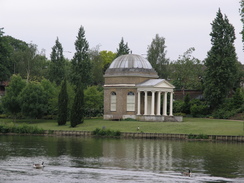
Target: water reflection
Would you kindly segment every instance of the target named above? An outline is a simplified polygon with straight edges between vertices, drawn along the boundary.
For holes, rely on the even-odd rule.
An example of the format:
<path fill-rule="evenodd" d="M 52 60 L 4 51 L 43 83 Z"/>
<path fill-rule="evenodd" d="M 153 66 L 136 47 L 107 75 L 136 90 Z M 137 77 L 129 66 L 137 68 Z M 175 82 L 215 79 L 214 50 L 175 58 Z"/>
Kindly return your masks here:
<path fill-rule="evenodd" d="M 0 155 L 0 168 L 2 176 L 6 182 L 22 182 L 17 181 L 19 177 L 24 176 L 23 182 L 28 181 L 28 175 L 40 177 L 43 173 L 50 178 L 56 180 L 66 180 L 70 182 L 75 181 L 81 177 L 84 182 L 132 182 L 136 180 L 141 182 L 145 182 L 154 179 L 158 182 L 220 182 L 232 182 L 244 181 L 244 144 L 240 143 L 202 142 L 191 141 L 193 142 L 182 141 L 160 140 L 132 139 L 107 139 L 74 137 L 53 137 L 31 136 L 0 136 L 0 144 L 1 148 Z M 33 162 L 40 164 L 43 160 L 46 166 L 42 173 L 34 170 L 31 166 Z M 193 171 L 193 177 L 181 177 L 180 172 L 188 168 Z M 11 180 L 8 175 L 11 175 Z"/>

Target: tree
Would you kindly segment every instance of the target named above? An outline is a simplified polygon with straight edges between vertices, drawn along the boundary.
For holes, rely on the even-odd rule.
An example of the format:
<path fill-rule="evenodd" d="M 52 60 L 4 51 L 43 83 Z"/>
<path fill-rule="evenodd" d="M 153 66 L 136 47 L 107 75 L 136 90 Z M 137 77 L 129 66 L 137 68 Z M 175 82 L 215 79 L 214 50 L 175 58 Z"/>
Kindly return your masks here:
<path fill-rule="evenodd" d="M 95 117 L 101 114 L 102 114 L 103 110 L 103 91 L 100 91 L 98 86 L 90 86 L 92 87 L 88 87 L 85 91 L 84 89 L 84 95 L 85 103 L 84 107 L 85 113 L 84 115 L 87 117 Z"/>
<path fill-rule="evenodd" d="M 17 114 L 21 112 L 21 105 L 19 99 L 18 101 L 18 97 L 21 92 L 27 83 L 22 80 L 21 76 L 17 75 L 13 75 L 11 78 L 9 85 L 6 89 L 6 93 L 2 100 L 3 104 L 3 106 L 7 112 L 13 115 L 14 119 L 16 119 L 17 115 Z"/>
<path fill-rule="evenodd" d="M 147 54 L 147 58 L 149 62 L 150 62 L 152 66 L 157 72 L 159 76 L 159 78 L 163 78 L 167 79 L 169 74 L 168 70 L 169 60 L 166 56 L 167 51 L 165 50 L 166 48 L 165 43 L 165 39 L 164 37 L 160 37 L 157 33 L 155 37 L 152 41 L 151 43 L 152 44 L 148 46 Z"/>
<path fill-rule="evenodd" d="M 189 48 L 184 54 L 179 56 L 178 60 L 170 64 L 170 69 L 171 73 L 170 74 L 170 78 L 172 81 L 173 85 L 175 85 L 176 89 L 183 89 L 181 90 L 190 89 L 194 89 L 201 90 L 202 88 L 202 80 L 204 73 L 204 66 L 199 59 L 196 58 L 192 56 L 192 52 L 196 49 L 192 48 Z"/>
<path fill-rule="evenodd" d="M 112 62 L 116 57 L 116 53 L 111 52 L 113 51 L 108 51 L 104 50 L 99 53 L 101 58 L 103 62 L 103 75 L 105 72 L 109 67 Z"/>
<path fill-rule="evenodd" d="M 242 24 L 243 22 L 243 27 L 241 33 L 242 35 L 243 49 L 244 52 L 244 1 L 242 0 L 240 2 L 241 7 L 240 11 L 241 19 Z"/>
<path fill-rule="evenodd" d="M 60 44 L 58 37 L 57 39 L 54 46 L 52 47 L 52 51 L 50 57 L 51 57 L 51 61 L 49 73 L 49 78 L 51 82 L 55 82 L 58 85 L 60 85 L 65 76 L 65 60 L 63 54 L 63 49 L 61 43 Z"/>
<path fill-rule="evenodd" d="M 209 103 L 212 110 L 217 108 L 222 104 L 224 100 L 232 91 L 236 82 L 238 73 L 237 70 L 237 59 L 234 44 L 235 37 L 234 28 L 229 22 L 229 21 L 226 15 L 224 18 L 219 8 L 216 17 L 212 23 L 212 32 L 210 33 L 212 46 L 210 50 L 207 55 L 205 62 L 206 69 L 204 81 L 204 94 L 205 98 Z"/>
<path fill-rule="evenodd" d="M 71 127 L 74 127 L 79 124 L 83 123 L 84 119 L 84 89 L 82 85 L 82 84 L 77 87 L 75 96 L 74 101 L 72 108 L 71 115 L 70 124 L 71 122 Z"/>
<path fill-rule="evenodd" d="M 47 99 L 48 100 L 46 109 L 45 114 L 46 115 L 55 115 L 57 114 L 58 102 L 58 90 L 59 92 L 58 88 L 55 83 L 53 83 L 46 79 L 42 79 L 40 83 L 44 90 L 44 94 L 46 95 Z"/>
<path fill-rule="evenodd" d="M 117 49 L 116 58 L 122 55 L 125 55 L 130 53 L 131 52 L 128 46 L 128 43 L 126 43 L 125 45 L 124 40 L 122 36 L 121 42 L 119 44 L 119 48 Z"/>
<path fill-rule="evenodd" d="M 65 125 L 67 120 L 68 114 L 68 110 L 67 112 L 68 106 L 68 96 L 66 83 L 66 79 L 65 79 L 62 84 L 58 99 L 58 125 Z"/>
<path fill-rule="evenodd" d="M 103 85 L 104 81 L 103 74 L 103 62 L 99 53 L 99 46 L 98 46 L 90 50 L 89 51 L 89 56 L 92 64 L 92 68 L 93 82 L 92 84 L 95 85 Z"/>
<path fill-rule="evenodd" d="M 11 75 L 10 69 L 11 65 L 8 61 L 8 58 L 10 55 L 9 47 L 6 41 L 3 36 L 4 32 L 3 33 L 3 28 L 0 28 L 0 81 L 4 81 L 8 80 Z"/>
<path fill-rule="evenodd" d="M 47 109 L 48 98 L 42 86 L 39 82 L 36 82 L 30 81 L 21 92 L 18 97 L 21 105 L 21 110 L 24 115 L 31 118 L 41 118 L 45 113 Z"/>
<path fill-rule="evenodd" d="M 77 88 L 81 83 L 83 84 L 85 88 L 91 84 L 92 80 L 92 76 L 91 72 L 92 68 L 92 65 L 89 58 L 89 54 L 88 51 L 89 45 L 85 37 L 85 32 L 83 27 L 81 26 L 78 33 L 77 39 L 75 42 L 75 47 L 76 51 L 74 56 L 71 62 L 72 62 L 72 82 Z"/>

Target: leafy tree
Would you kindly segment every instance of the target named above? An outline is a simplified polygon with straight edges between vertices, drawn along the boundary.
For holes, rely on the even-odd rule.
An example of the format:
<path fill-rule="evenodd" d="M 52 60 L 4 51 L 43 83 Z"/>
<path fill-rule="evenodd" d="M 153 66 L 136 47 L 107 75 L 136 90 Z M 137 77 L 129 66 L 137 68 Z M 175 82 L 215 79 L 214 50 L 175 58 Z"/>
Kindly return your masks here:
<path fill-rule="evenodd" d="M 101 114 L 102 114 L 103 110 L 103 91 L 100 91 L 98 86 L 93 86 L 89 87 L 85 90 L 84 91 L 85 107 L 84 105 L 85 112 L 85 116 L 88 117 L 95 117 Z"/>
<path fill-rule="evenodd" d="M 242 36 L 242 40 L 243 44 L 244 44 L 244 1 L 242 0 L 240 2 L 241 7 L 240 11 L 241 19 L 242 24 L 243 22 L 243 27 L 241 32 Z M 244 45 L 243 46 L 243 51 L 244 49 Z"/>
<path fill-rule="evenodd" d="M 104 81 L 103 74 L 103 62 L 99 53 L 99 46 L 96 47 L 96 48 L 89 50 L 89 54 L 92 65 L 93 84 L 94 85 L 103 85 Z"/>
<path fill-rule="evenodd" d="M 170 78 L 177 89 L 183 89 L 181 90 L 190 89 L 202 89 L 202 80 L 204 73 L 204 66 L 201 62 L 201 61 L 194 57 L 192 57 L 192 53 L 195 49 L 193 48 L 189 48 L 183 55 L 179 57 L 177 61 L 170 64 L 170 72 L 171 70 Z"/>
<path fill-rule="evenodd" d="M 70 123 L 71 123 L 71 127 L 74 127 L 79 124 L 83 123 L 84 119 L 84 90 L 82 85 L 79 85 L 76 90 L 76 92 L 73 105 L 72 107 Z"/>
<path fill-rule="evenodd" d="M 116 57 L 116 53 L 111 52 L 113 51 L 107 51 L 105 50 L 100 52 L 100 57 L 103 62 L 103 75 L 105 72 L 109 67 L 112 62 Z"/>
<path fill-rule="evenodd" d="M 233 104 L 234 108 L 238 109 L 239 108 L 243 105 L 244 99 L 241 94 L 241 91 L 239 87 L 235 92 L 233 96 Z"/>
<path fill-rule="evenodd" d="M 10 82 L 8 87 L 6 87 L 6 93 L 2 100 L 3 102 L 3 106 L 6 111 L 12 115 L 16 120 L 17 114 L 21 112 L 21 105 L 19 99 L 18 101 L 18 97 L 21 91 L 22 91 L 26 84 L 27 83 L 22 80 L 21 76 L 17 75 L 13 75 L 11 78 Z"/>
<path fill-rule="evenodd" d="M 4 32 L 3 33 L 3 28 L 0 28 L 0 81 L 4 81 L 8 80 L 11 75 L 10 68 L 11 68 L 11 64 L 8 62 L 8 58 L 10 54 L 9 48 L 7 43 L 3 36 Z"/>
<path fill-rule="evenodd" d="M 51 56 L 51 61 L 49 73 L 49 79 L 53 82 L 54 82 L 58 85 L 60 85 L 65 76 L 65 60 L 63 54 L 63 49 L 61 43 L 60 44 L 58 37 L 57 39 L 54 46 L 52 48 Z"/>
<path fill-rule="evenodd" d="M 121 42 L 119 44 L 119 48 L 117 49 L 116 58 L 122 55 L 125 55 L 130 53 L 131 52 L 128 46 L 128 43 L 126 43 L 125 45 L 124 40 L 122 36 Z"/>
<path fill-rule="evenodd" d="M 45 115 L 55 115 L 57 114 L 58 102 L 58 89 L 55 84 L 50 82 L 49 80 L 45 79 L 44 78 L 41 82 L 41 86 L 42 86 L 44 90 L 44 94 L 46 95 L 48 101 L 47 103 L 47 107 L 45 113 Z"/>
<path fill-rule="evenodd" d="M 65 79 L 62 84 L 58 99 L 58 125 L 65 125 L 67 120 L 68 113 L 67 108 L 68 110 L 68 96 L 66 83 L 66 79 Z"/>
<path fill-rule="evenodd" d="M 190 106 L 191 108 L 190 102 L 190 98 L 189 94 L 186 94 L 185 98 L 184 96 L 184 103 L 182 107 L 182 112 L 186 114 L 190 114 Z"/>
<path fill-rule="evenodd" d="M 212 46 L 205 61 L 206 70 L 204 82 L 204 93 L 205 99 L 209 102 L 211 109 L 215 109 L 222 104 L 224 100 L 232 91 L 236 82 L 238 73 L 237 66 L 237 59 L 234 44 L 235 37 L 234 28 L 229 22 L 229 21 L 226 15 L 224 18 L 219 8 L 217 15 L 212 24 L 212 31 L 209 36 L 212 36 L 211 41 Z"/>
<path fill-rule="evenodd" d="M 71 62 L 72 62 L 72 82 L 77 88 L 81 83 L 83 84 L 85 88 L 91 84 L 92 80 L 92 75 L 91 73 L 92 65 L 89 58 L 89 54 L 88 51 L 89 45 L 85 37 L 85 32 L 83 27 L 81 26 L 78 33 L 77 39 L 75 42 L 75 46 L 76 52 Z"/>
<path fill-rule="evenodd" d="M 29 82 L 21 92 L 19 96 L 19 100 L 21 105 L 21 110 L 24 115 L 31 118 L 41 118 L 45 113 L 47 108 L 48 98 L 46 94 L 45 93 L 44 89 L 39 82 Z"/>
<path fill-rule="evenodd" d="M 157 72 L 160 78 L 164 78 L 167 79 L 169 74 L 168 70 L 169 60 L 166 56 L 167 51 L 165 50 L 166 48 L 165 43 L 165 39 L 164 37 L 160 37 L 157 33 L 155 37 L 152 41 L 151 43 L 152 44 L 148 46 L 147 54 L 147 58 L 149 62 L 150 62 L 152 66 Z"/>

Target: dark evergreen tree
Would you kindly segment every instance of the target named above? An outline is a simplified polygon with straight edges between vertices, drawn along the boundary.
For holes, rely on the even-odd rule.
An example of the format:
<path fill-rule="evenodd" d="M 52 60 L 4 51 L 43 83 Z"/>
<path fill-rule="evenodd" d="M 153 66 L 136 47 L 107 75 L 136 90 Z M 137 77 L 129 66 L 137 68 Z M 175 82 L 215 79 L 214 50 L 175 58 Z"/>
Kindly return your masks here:
<path fill-rule="evenodd" d="M 71 122 L 71 127 L 74 127 L 79 124 L 83 123 L 84 119 L 84 89 L 82 85 L 83 84 L 79 85 L 77 86 L 79 87 L 77 87 L 75 96 L 74 101 L 72 108 L 71 115 L 70 124 Z"/>
<path fill-rule="evenodd" d="M 117 49 L 116 58 L 122 55 L 125 55 L 130 53 L 131 52 L 128 46 L 128 43 L 126 43 L 125 45 L 124 40 L 122 36 L 121 42 L 119 44 L 119 48 Z"/>
<path fill-rule="evenodd" d="M 81 26 L 78 33 L 77 39 L 75 42 L 75 47 L 76 51 L 74 56 L 71 62 L 72 62 L 72 76 L 71 82 L 77 87 L 82 83 L 85 88 L 91 84 L 92 82 L 92 73 L 91 75 L 92 69 L 92 65 L 89 58 L 89 54 L 88 51 L 89 45 L 85 37 L 85 32 L 83 27 Z"/>
<path fill-rule="evenodd" d="M 65 78 L 62 84 L 61 89 L 61 90 L 59 94 L 58 101 L 58 125 L 65 125 L 67 120 L 68 112 L 68 96 L 67 89 L 66 80 Z"/>
<path fill-rule="evenodd" d="M 240 2 L 241 7 L 240 11 L 241 19 L 242 24 L 243 22 L 243 27 L 241 32 L 242 36 L 242 41 L 244 45 L 244 1 L 242 0 Z M 243 45 L 243 49 L 244 51 L 244 47 Z"/>
<path fill-rule="evenodd" d="M 190 114 L 190 106 L 191 108 L 190 102 L 190 98 L 189 94 L 186 94 L 185 98 L 184 96 L 184 103 L 182 107 L 182 112 L 186 114 Z"/>
<path fill-rule="evenodd" d="M 50 57 L 51 57 L 51 61 L 49 73 L 49 78 L 51 82 L 55 82 L 58 85 L 60 85 L 65 76 L 65 60 L 63 54 L 63 49 L 61 43 L 60 44 L 58 37 L 57 39 L 54 46 L 52 47 L 52 51 Z"/>
<path fill-rule="evenodd" d="M 234 28 L 229 22 L 226 15 L 224 18 L 219 8 L 219 10 L 216 17 L 212 24 L 212 32 L 210 33 L 212 46 L 209 52 L 205 61 L 206 70 L 205 74 L 204 83 L 204 93 L 205 99 L 209 102 L 211 109 L 215 109 L 222 104 L 224 100 L 232 91 L 236 82 L 238 76 L 237 67 L 237 58 L 235 50 L 234 43 L 235 37 Z"/>
<path fill-rule="evenodd" d="M 151 45 L 148 46 L 147 54 L 147 58 L 149 62 L 150 62 L 152 66 L 157 72 L 160 78 L 165 78 L 166 80 L 170 72 L 166 72 L 168 71 L 169 59 L 166 58 L 166 52 L 167 54 L 165 43 L 165 39 L 164 37 L 160 37 L 157 33 L 156 36 L 153 40 L 152 39 Z"/>
<path fill-rule="evenodd" d="M 8 43 L 7 45 L 6 41 L 3 36 L 4 32 L 3 33 L 3 28 L 0 28 L 0 81 L 5 81 L 9 79 L 11 75 L 10 68 L 11 66 L 7 60 L 7 59 L 10 55 L 9 49 L 8 47 Z"/>

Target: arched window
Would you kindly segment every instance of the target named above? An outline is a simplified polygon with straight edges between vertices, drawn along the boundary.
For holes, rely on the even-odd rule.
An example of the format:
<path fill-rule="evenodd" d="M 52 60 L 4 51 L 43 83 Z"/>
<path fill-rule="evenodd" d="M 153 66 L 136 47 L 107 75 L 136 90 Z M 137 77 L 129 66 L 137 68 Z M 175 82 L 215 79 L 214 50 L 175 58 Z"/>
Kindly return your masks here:
<path fill-rule="evenodd" d="M 110 110 L 112 111 L 116 111 L 116 93 L 115 92 L 111 92 L 110 101 Z"/>
<path fill-rule="evenodd" d="M 127 111 L 135 111 L 135 94 L 132 92 L 128 92 L 127 97 Z"/>

